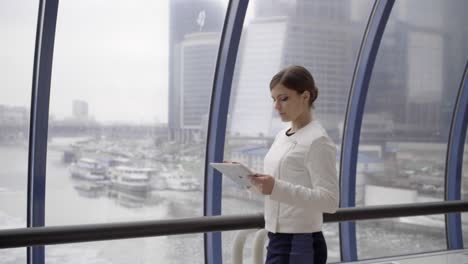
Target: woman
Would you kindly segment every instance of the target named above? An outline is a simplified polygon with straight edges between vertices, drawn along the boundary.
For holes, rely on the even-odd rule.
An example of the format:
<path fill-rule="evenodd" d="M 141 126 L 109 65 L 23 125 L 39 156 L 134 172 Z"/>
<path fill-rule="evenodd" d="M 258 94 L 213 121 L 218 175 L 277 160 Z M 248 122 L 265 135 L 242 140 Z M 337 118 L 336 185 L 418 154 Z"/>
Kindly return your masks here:
<path fill-rule="evenodd" d="M 290 66 L 277 73 L 270 82 L 270 90 L 276 111 L 284 122 L 292 122 L 290 127 L 279 132 L 264 160 L 264 174 L 256 174 L 249 178 L 260 192 L 265 195 L 265 228 L 268 232 L 269 241 L 266 260 L 267 264 L 281 264 L 286 263 L 297 264 L 308 263 L 319 264 L 326 263 L 327 257 L 327 247 L 322 232 L 323 213 L 333 213 L 337 210 L 339 201 L 339 187 L 336 169 L 336 148 L 324 129 L 313 115 L 314 103 L 318 95 L 318 91 L 312 76 L 303 66 Z"/>

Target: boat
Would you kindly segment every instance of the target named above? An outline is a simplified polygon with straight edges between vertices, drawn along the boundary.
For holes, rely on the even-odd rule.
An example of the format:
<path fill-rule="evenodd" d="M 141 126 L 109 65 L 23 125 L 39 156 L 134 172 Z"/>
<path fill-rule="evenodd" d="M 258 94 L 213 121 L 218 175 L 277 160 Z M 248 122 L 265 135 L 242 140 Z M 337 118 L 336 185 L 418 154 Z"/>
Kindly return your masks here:
<path fill-rule="evenodd" d="M 76 162 L 71 164 L 69 168 L 72 177 L 85 180 L 92 181 L 106 181 L 107 177 L 106 168 L 96 160 L 88 158 L 81 158 Z"/>
<path fill-rule="evenodd" d="M 97 182 L 78 179 L 74 179 L 72 180 L 73 184 L 73 188 L 76 190 L 79 195 L 88 198 L 97 198 L 105 195 L 106 191 L 106 185 L 102 182 Z"/>
<path fill-rule="evenodd" d="M 140 208 L 144 206 L 147 198 L 147 192 L 137 192 L 120 190 L 116 190 L 110 189 L 108 193 L 108 197 L 114 200 L 117 205 L 122 206 L 128 208 Z"/>
<path fill-rule="evenodd" d="M 200 189 L 200 185 L 199 181 L 195 178 L 189 175 L 184 171 L 179 169 L 180 170 L 165 171 L 160 173 L 160 177 L 164 178 L 166 183 L 167 189 L 182 191 L 195 191 Z"/>
<path fill-rule="evenodd" d="M 150 190 L 150 181 L 155 172 L 155 170 L 151 168 L 140 168 L 125 166 L 118 166 L 109 169 L 110 182 L 113 188 L 117 189 L 121 189 L 140 192 Z"/>

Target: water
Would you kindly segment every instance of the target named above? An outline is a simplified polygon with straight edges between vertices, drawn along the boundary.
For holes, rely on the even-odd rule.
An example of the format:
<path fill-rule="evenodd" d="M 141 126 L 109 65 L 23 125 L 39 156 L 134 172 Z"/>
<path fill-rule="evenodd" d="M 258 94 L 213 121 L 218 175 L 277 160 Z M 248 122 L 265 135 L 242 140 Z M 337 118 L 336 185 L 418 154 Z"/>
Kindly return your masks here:
<path fill-rule="evenodd" d="M 62 152 L 49 147 L 47 163 L 46 196 L 46 210 L 45 217 L 47 226 L 104 223 L 167 219 L 203 216 L 203 193 L 199 191 L 154 191 L 144 194 L 118 191 L 109 187 L 101 188 L 90 188 L 85 185 L 90 182 L 76 180 L 70 177 L 67 164 L 62 163 Z M 155 237 L 97 242 L 46 246 L 46 263 L 200 263 L 204 263 L 203 248 L 203 234 L 198 234 L 187 235 Z M 0 170 L 0 228 L 6 228 L 25 227 L 26 209 L 27 161 L 27 147 L 13 146 L 1 146 L 0 153 L 2 170 Z M 25 248 L 0 250 L 0 263 L 25 263 Z M 260 205 L 233 198 L 226 198 L 224 204 L 249 209 L 254 212 Z"/>

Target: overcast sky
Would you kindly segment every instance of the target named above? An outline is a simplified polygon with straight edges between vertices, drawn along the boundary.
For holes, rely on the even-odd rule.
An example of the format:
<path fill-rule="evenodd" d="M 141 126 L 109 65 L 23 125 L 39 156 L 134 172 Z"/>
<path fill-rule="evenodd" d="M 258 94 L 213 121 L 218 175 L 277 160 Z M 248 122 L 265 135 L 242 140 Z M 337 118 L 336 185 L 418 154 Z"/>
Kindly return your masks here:
<path fill-rule="evenodd" d="M 168 2 L 149 0 L 134 1 L 120 0 L 82 0 L 78 1 L 62 0 L 59 5 L 52 78 L 50 110 L 51 114 L 60 119 L 71 115 L 72 100 L 76 99 L 88 101 L 90 114 L 100 121 L 127 121 L 139 123 L 167 122 L 168 82 Z M 32 71 L 38 1 L 26 0 L 16 1 L 0 0 L 0 34 L 2 38 L 0 45 L 0 104 L 15 106 L 29 106 L 30 102 Z"/>

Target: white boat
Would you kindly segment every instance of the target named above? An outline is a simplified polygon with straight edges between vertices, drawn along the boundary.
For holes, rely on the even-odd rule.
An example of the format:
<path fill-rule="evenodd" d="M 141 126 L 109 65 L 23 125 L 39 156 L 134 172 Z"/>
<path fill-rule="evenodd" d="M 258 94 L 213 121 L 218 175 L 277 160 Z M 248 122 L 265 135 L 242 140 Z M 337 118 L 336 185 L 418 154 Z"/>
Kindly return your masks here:
<path fill-rule="evenodd" d="M 166 171 L 161 173 L 160 176 L 164 178 L 166 182 L 167 188 L 168 189 L 183 191 L 192 191 L 199 190 L 200 188 L 200 184 L 198 180 L 188 175 L 182 171 L 178 170 L 173 170 L 175 171 Z"/>
<path fill-rule="evenodd" d="M 72 163 L 69 168 L 72 177 L 92 181 L 103 181 L 107 180 L 106 168 L 94 159 L 86 158 L 80 158 L 76 163 Z"/>
<path fill-rule="evenodd" d="M 143 207 L 146 201 L 146 196 L 147 192 L 140 192 L 113 190 L 109 190 L 108 195 L 108 197 L 112 199 L 119 205 L 128 208 L 139 208 Z"/>
<path fill-rule="evenodd" d="M 151 168 L 139 168 L 123 166 L 119 166 L 112 168 L 110 168 L 109 173 L 111 183 L 114 188 L 118 189 L 122 189 L 132 191 L 146 191 L 150 190 L 150 180 L 155 172 L 155 170 Z"/>
<path fill-rule="evenodd" d="M 105 195 L 106 191 L 106 187 L 104 183 L 77 179 L 73 181 L 73 186 L 79 195 L 84 197 L 91 198 L 97 198 L 102 196 Z"/>

